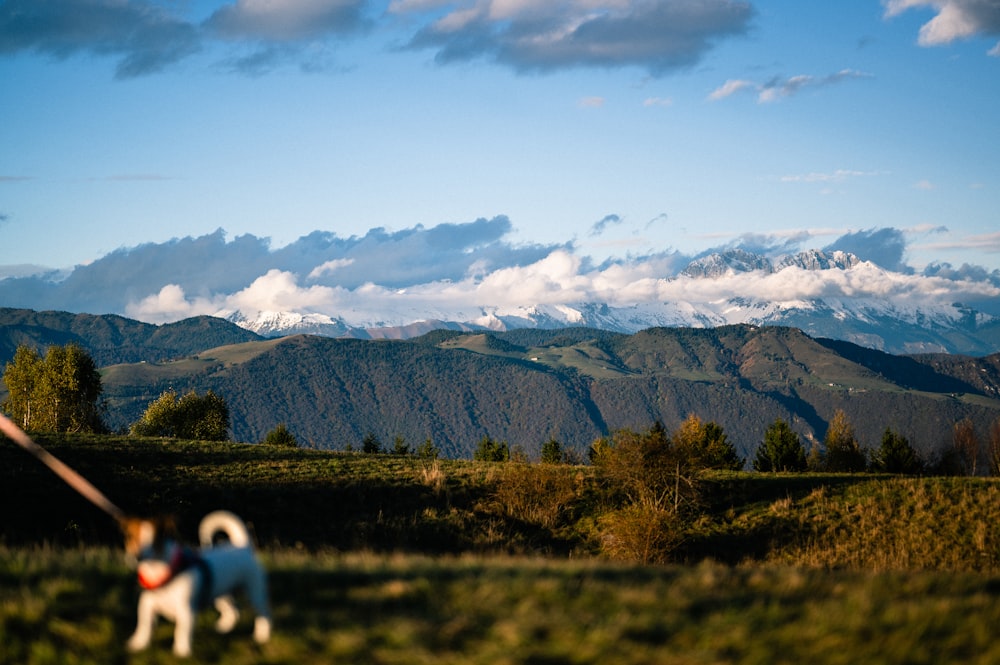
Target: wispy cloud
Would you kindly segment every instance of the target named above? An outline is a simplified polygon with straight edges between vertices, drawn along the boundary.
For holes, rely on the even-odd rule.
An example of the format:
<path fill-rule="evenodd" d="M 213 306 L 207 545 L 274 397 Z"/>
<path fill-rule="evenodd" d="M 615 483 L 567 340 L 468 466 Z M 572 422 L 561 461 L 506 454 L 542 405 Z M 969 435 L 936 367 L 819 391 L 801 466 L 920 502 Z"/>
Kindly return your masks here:
<path fill-rule="evenodd" d="M 781 182 L 818 183 L 842 182 L 854 178 L 882 175 L 882 172 L 874 171 L 863 171 L 847 169 L 838 169 L 831 172 L 812 172 L 804 174 L 792 174 L 779 177 Z"/>
<path fill-rule="evenodd" d="M 673 105 L 673 100 L 670 98 L 650 97 L 643 100 L 643 107 L 669 107 Z"/>
<path fill-rule="evenodd" d="M 600 108 L 605 105 L 606 101 L 605 97 L 595 96 L 590 96 L 579 99 L 578 106 L 582 108 Z"/>
<path fill-rule="evenodd" d="M 737 79 L 726 80 L 725 83 L 711 92 L 708 96 L 708 101 L 718 101 L 729 97 L 742 91 L 755 89 L 758 87 L 752 81 Z"/>
<path fill-rule="evenodd" d="M 758 83 L 743 79 L 734 79 L 728 80 L 710 93 L 707 97 L 708 101 L 719 101 L 743 92 L 756 92 L 758 103 L 770 103 L 782 98 L 794 96 L 804 90 L 830 86 L 847 80 L 871 78 L 871 74 L 851 69 L 844 69 L 832 74 L 824 76 L 802 75 L 787 77 L 774 77 L 763 83 Z"/>
<path fill-rule="evenodd" d="M 1000 232 L 993 232 L 989 233 L 970 235 L 959 238 L 926 243 L 915 244 L 915 248 L 937 250 L 952 250 L 956 249 L 965 250 L 975 250 L 988 253 L 1000 253 Z"/>
<path fill-rule="evenodd" d="M 619 215 L 615 214 L 608 214 L 592 226 L 590 232 L 590 236 L 597 236 L 602 234 L 611 226 L 615 226 L 620 225 L 623 221 Z"/>

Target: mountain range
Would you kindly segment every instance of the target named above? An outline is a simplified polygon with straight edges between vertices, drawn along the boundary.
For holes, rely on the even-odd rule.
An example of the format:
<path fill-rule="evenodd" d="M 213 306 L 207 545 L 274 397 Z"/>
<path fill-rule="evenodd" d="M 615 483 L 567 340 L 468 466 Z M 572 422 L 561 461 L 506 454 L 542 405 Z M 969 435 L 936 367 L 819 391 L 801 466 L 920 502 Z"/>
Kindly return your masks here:
<path fill-rule="evenodd" d="M 265 337 L 307 334 L 368 339 L 386 338 L 405 339 L 436 329 L 463 331 L 502 331 L 523 328 L 553 329 L 576 326 L 629 334 L 651 327 L 712 327 L 741 324 L 799 327 L 813 336 L 840 339 L 892 353 L 940 353 L 987 354 L 1000 350 L 1000 318 L 959 302 L 942 303 L 931 299 L 902 302 L 890 296 L 849 297 L 822 282 L 848 279 L 864 285 L 885 282 L 891 273 L 848 252 L 812 250 L 786 255 L 778 261 L 741 249 L 733 249 L 692 260 L 671 282 L 687 282 L 694 298 L 616 305 L 600 302 L 571 302 L 543 305 L 483 306 L 474 308 L 441 306 L 418 315 L 407 308 L 397 311 L 383 307 L 374 316 L 258 310 L 247 313 L 241 310 L 223 310 L 216 314 Z M 778 276 L 813 294 L 776 299 L 735 292 L 711 299 L 698 298 L 700 282 L 730 282 L 735 289 L 751 280 Z"/>
<path fill-rule="evenodd" d="M 214 390 L 230 404 L 234 439 L 255 442 L 283 422 L 304 446 L 332 449 L 358 448 L 370 433 L 390 448 L 398 436 L 413 448 L 429 439 L 448 457 L 469 457 L 482 436 L 503 440 L 537 458 L 542 443 L 552 437 L 581 457 L 595 439 L 621 427 L 644 429 L 659 420 L 672 429 L 691 413 L 720 424 L 743 457 L 751 458 L 767 427 L 778 417 L 788 421 L 809 446 L 822 439 L 835 410 L 842 409 L 854 426 L 862 446 L 875 448 L 887 426 L 907 437 L 928 458 L 950 445 L 953 424 L 969 417 L 984 442 L 1000 416 L 1000 354 L 978 357 L 949 354 L 894 355 L 841 340 L 814 338 L 795 328 L 741 324 L 707 328 L 657 327 L 629 334 L 578 326 L 560 329 L 524 328 L 505 331 L 434 330 L 408 340 L 369 340 L 306 335 L 265 338 L 219 318 L 202 317 L 156 326 L 118 317 L 0 309 L 0 362 L 7 362 L 17 344 L 79 343 L 100 360 L 109 427 L 125 430 L 163 390 Z"/>
<path fill-rule="evenodd" d="M 361 237 L 340 238 L 334 232 L 316 231 L 284 247 L 271 248 L 269 239 L 245 234 L 229 241 L 221 229 L 209 235 L 121 249 L 66 271 L 0 265 L 0 304 L 23 309 L 116 314 L 137 321 L 163 325 L 203 315 L 226 319 L 267 338 L 303 333 L 335 337 L 408 339 L 436 329 L 479 332 L 534 328 L 584 327 L 629 334 L 652 327 L 712 327 L 739 324 L 799 327 L 811 336 L 843 340 L 894 354 L 945 352 L 980 356 L 1000 351 L 1000 271 L 971 265 L 929 264 L 919 270 L 906 264 L 908 233 L 897 229 L 875 229 L 847 233 L 823 248 L 802 249 L 811 238 L 745 235 L 727 245 L 694 253 L 637 245 L 643 253 L 597 259 L 584 253 L 576 241 L 546 244 L 515 243 L 513 222 L 503 216 L 463 223 L 389 231 L 374 228 Z"/>

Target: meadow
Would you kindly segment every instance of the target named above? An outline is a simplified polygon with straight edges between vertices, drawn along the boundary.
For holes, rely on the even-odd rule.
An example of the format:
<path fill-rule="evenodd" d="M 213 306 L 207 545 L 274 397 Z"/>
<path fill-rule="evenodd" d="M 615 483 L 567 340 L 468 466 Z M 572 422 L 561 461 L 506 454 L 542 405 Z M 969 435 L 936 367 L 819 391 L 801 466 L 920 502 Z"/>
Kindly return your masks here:
<path fill-rule="evenodd" d="M 200 616 L 192 662 L 223 663 L 886 663 L 1000 663 L 1000 643 L 993 638 L 1000 615 L 999 498 L 997 480 L 980 478 L 901 478 L 871 475 L 714 473 L 704 477 L 703 499 L 666 564 L 646 565 L 608 558 L 601 548 L 601 512 L 608 501 L 590 467 L 497 464 L 309 451 L 261 446 L 51 436 L 43 442 L 130 511 L 148 512 L 156 506 L 178 513 L 191 530 L 202 513 L 217 507 L 235 508 L 251 520 L 270 577 L 276 629 L 272 642 L 259 649 L 251 641 L 249 615 L 229 637 L 214 634 L 211 611 Z M 132 656 L 122 648 L 135 622 L 136 585 L 108 518 L 87 505 L 24 453 L 5 442 L 0 448 L 0 498 L 6 507 L 0 550 L 0 663 L 170 663 L 171 624 L 160 624 L 153 650 Z"/>

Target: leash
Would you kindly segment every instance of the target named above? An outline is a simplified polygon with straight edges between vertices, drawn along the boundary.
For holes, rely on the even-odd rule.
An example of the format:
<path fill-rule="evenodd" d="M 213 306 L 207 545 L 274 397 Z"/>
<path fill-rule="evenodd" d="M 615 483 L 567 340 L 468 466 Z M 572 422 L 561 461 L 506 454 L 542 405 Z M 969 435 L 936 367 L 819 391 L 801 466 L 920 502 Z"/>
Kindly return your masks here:
<path fill-rule="evenodd" d="M 9 438 L 33 455 L 48 467 L 72 488 L 99 508 L 116 520 L 120 522 L 126 517 L 125 513 L 92 484 L 74 470 L 36 443 L 22 430 L 4 414 L 0 412 L 0 430 Z"/>

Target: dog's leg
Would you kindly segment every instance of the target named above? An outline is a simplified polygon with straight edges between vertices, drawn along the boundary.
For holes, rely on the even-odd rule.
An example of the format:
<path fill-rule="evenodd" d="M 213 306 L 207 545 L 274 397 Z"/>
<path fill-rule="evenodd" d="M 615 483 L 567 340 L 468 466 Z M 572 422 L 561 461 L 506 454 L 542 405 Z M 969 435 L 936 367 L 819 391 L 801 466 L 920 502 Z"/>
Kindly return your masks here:
<path fill-rule="evenodd" d="M 189 657 L 191 654 L 191 643 L 194 624 L 194 612 L 192 607 L 188 605 L 184 605 L 178 608 L 175 624 L 173 650 L 174 655 L 178 657 Z"/>
<path fill-rule="evenodd" d="M 220 616 L 216 623 L 216 630 L 220 633 L 227 633 L 231 631 L 237 623 L 239 616 L 239 612 L 231 596 L 221 596 L 216 599 L 214 604 Z"/>
<path fill-rule="evenodd" d="M 269 640 L 271 631 L 271 613 L 268 599 L 267 580 L 263 570 L 258 565 L 251 575 L 247 585 L 246 591 L 252 606 L 257 615 L 254 624 L 254 640 L 261 645 Z"/>
<path fill-rule="evenodd" d="M 156 621 L 156 615 L 154 610 L 152 597 L 147 593 L 143 593 L 139 596 L 137 615 L 137 624 L 134 632 L 127 642 L 127 649 L 133 652 L 143 650 L 149 646 Z"/>

